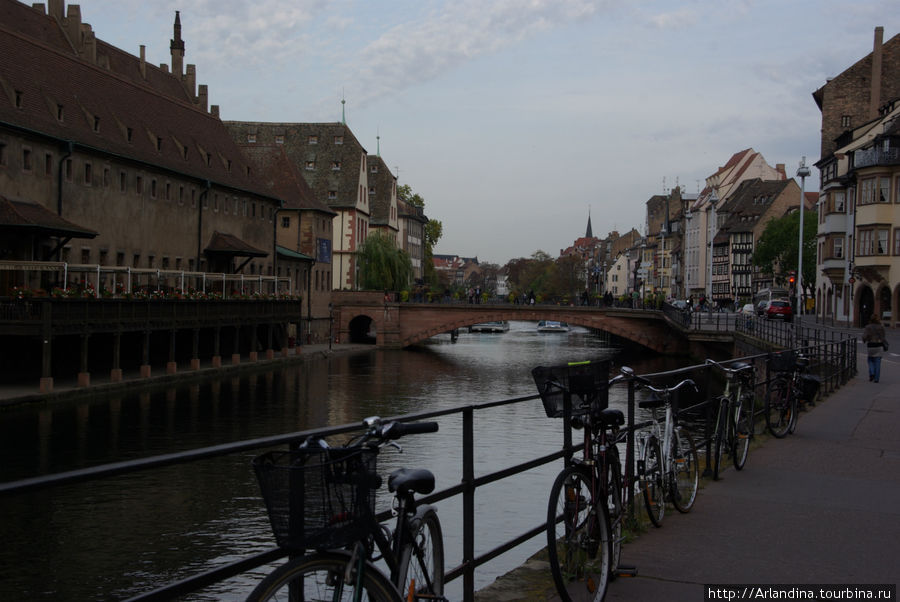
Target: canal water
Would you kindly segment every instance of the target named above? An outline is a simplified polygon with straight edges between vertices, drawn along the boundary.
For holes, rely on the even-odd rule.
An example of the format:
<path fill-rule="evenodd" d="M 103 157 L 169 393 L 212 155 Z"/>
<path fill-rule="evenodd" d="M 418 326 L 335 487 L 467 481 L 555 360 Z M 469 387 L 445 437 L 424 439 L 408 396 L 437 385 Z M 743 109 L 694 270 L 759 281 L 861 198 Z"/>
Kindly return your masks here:
<path fill-rule="evenodd" d="M 599 334 L 577 328 L 567 333 L 537 333 L 534 322 L 513 322 L 507 334 L 462 333 L 454 344 L 447 335 L 435 337 L 412 350 L 382 350 L 312 360 L 263 372 L 154 392 L 0 411 L 0 482 L 112 462 L 356 421 L 371 415 L 389 416 L 531 395 L 537 392 L 529 372 L 535 366 L 611 357 L 615 366 L 628 364 L 641 374 L 688 364 L 688 360 L 629 355 L 609 346 Z M 97 600 L 121 599 L 272 547 L 273 542 L 248 453 L 1 498 L 0 599 Z M 562 438 L 561 420 L 547 419 L 539 399 L 475 414 L 476 476 L 558 449 Z M 476 491 L 476 555 L 544 521 L 546 497 L 560 461 Z M 440 420 L 440 432 L 403 439 L 403 454 L 387 449 L 378 458 L 382 475 L 397 466 L 424 466 L 435 471 L 439 489 L 459 483 L 461 476 L 461 422 L 456 416 Z M 461 510 L 458 498 L 439 503 L 438 510 L 444 528 L 446 564 L 454 567 L 462 561 Z M 542 535 L 478 569 L 476 587 L 484 587 L 544 546 Z M 264 568 L 194 594 L 190 600 L 241 600 L 266 572 Z M 624 407 L 624 388 L 612 389 L 609 404 Z M 450 600 L 461 599 L 461 579 L 447 586 Z M 390 497 L 379 498 L 378 510 L 386 509 Z"/>

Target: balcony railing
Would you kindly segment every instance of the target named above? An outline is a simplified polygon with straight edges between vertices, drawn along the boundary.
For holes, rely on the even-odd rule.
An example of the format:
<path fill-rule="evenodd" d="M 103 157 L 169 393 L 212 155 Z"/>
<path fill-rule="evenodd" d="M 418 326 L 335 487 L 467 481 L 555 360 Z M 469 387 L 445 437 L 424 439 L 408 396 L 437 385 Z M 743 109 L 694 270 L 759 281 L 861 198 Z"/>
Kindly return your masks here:
<path fill-rule="evenodd" d="M 858 150 L 854 152 L 854 167 L 858 169 L 866 167 L 874 166 L 895 165 L 900 164 L 900 149 L 867 148 Z"/>

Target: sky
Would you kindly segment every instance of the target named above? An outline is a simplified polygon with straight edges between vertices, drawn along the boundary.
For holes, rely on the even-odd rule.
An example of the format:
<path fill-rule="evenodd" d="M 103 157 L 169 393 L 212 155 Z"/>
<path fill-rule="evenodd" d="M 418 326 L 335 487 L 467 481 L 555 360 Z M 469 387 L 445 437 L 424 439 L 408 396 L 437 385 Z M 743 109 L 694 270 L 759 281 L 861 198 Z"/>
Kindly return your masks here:
<path fill-rule="evenodd" d="M 210 104 L 219 105 L 222 120 L 288 122 L 336 122 L 343 118 L 370 155 L 379 152 L 399 180 L 425 199 L 427 216 L 443 223 L 443 236 L 434 250 L 499 264 L 540 251 L 556 256 L 585 233 L 589 214 L 595 236 L 644 228 L 646 200 L 678 185 L 691 194 L 736 152 L 752 147 L 772 165 L 783 162 L 792 177 L 804 155 L 809 165 L 819 160 L 821 115 L 811 93 L 872 51 L 875 27 L 883 25 L 885 42 L 897 34 L 900 9 L 896 0 L 725 0 L 695 1 L 631 0 L 195 0 L 80 0 L 82 21 L 91 24 L 97 37 L 137 56 L 142 43 L 151 64 L 170 63 L 169 45 L 176 10 L 180 10 L 186 63 L 197 65 L 197 84 L 208 84 Z M 805 190 L 817 190 L 819 172 L 814 168 Z"/>

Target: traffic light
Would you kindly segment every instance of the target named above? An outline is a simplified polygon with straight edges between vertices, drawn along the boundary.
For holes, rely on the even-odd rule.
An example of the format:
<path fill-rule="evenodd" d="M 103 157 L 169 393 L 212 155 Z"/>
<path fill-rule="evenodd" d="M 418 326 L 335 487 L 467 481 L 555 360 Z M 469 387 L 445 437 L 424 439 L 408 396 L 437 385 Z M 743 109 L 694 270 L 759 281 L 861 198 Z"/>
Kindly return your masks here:
<path fill-rule="evenodd" d="M 789 282 L 792 286 L 795 282 L 795 277 L 792 273 L 789 277 Z"/>

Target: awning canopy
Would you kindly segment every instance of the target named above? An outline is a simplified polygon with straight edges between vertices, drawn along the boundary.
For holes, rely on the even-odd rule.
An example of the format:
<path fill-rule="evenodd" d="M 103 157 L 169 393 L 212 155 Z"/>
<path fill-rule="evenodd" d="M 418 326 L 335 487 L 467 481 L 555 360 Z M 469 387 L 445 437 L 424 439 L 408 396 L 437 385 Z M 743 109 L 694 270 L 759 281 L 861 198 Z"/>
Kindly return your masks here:
<path fill-rule="evenodd" d="M 35 234 L 48 237 L 95 238 L 99 233 L 68 221 L 42 206 L 38 204 L 8 199 L 0 194 L 0 231 L 9 232 L 18 232 L 24 234 Z"/>
<path fill-rule="evenodd" d="M 235 236 L 217 231 L 213 233 L 209 243 L 204 253 L 212 253 L 237 257 L 266 257 L 269 253 L 256 248 Z"/>
<path fill-rule="evenodd" d="M 276 246 L 278 256 L 287 259 L 309 262 L 316 261 L 313 257 L 297 252 L 281 246 Z"/>

